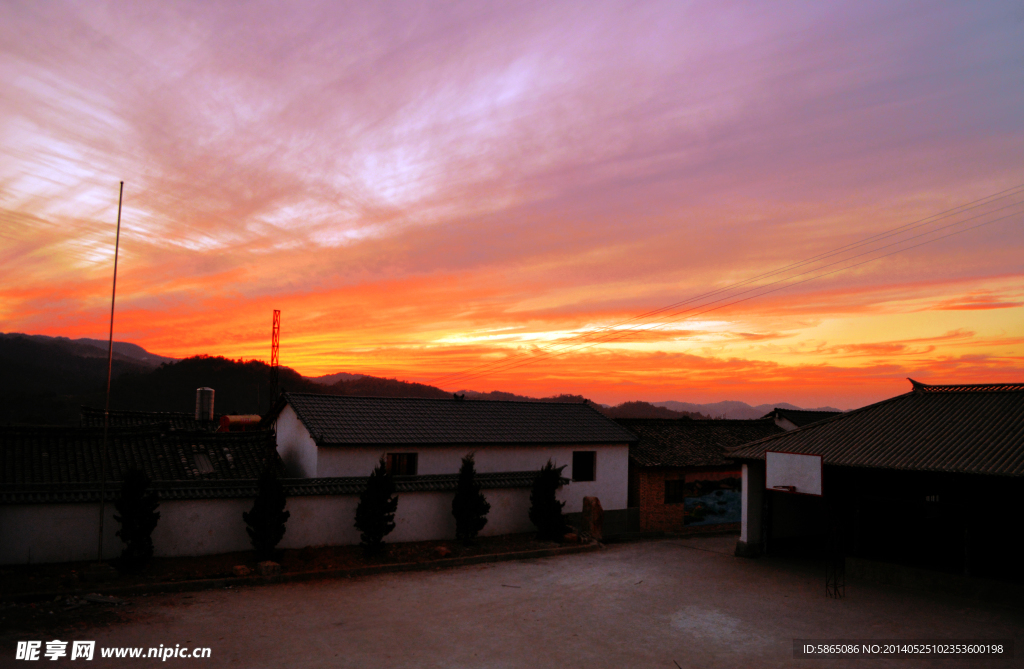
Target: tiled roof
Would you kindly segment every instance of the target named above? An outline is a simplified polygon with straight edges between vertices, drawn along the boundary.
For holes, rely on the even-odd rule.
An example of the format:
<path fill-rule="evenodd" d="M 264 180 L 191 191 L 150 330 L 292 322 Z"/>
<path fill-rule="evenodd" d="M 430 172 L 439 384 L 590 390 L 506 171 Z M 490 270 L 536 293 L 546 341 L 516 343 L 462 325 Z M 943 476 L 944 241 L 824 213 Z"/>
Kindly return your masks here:
<path fill-rule="evenodd" d="M 216 431 L 219 426 L 219 420 L 196 420 L 194 414 L 185 412 L 150 412 L 128 411 L 110 411 L 109 426 L 119 428 L 140 427 L 158 425 L 165 425 L 172 430 L 199 431 Z M 81 411 L 81 427 L 103 428 L 104 424 L 104 410 L 82 406 Z"/>
<path fill-rule="evenodd" d="M 914 388 L 911 392 L 779 435 L 746 445 L 730 453 L 731 457 L 748 460 L 763 459 L 766 450 L 821 454 L 825 465 L 853 466 L 907 470 L 1024 476 L 1024 384 L 1004 384 L 933 386 L 913 382 Z"/>
<path fill-rule="evenodd" d="M 96 483 L 83 484 L 30 484 L 0 485 L 0 504 L 63 503 L 97 502 L 100 498 L 100 489 Z M 257 481 L 252 479 L 242 480 L 224 480 L 156 482 L 151 486 L 161 501 L 187 499 L 236 498 L 254 498 L 257 493 Z M 281 479 L 286 496 L 302 496 L 360 494 L 365 488 L 368 477 L 339 477 L 337 478 Z M 458 474 L 395 477 L 397 493 L 433 491 L 454 492 L 457 486 Z M 537 471 L 477 473 L 476 479 L 483 489 L 513 488 L 530 488 Z M 107 486 L 105 495 L 108 500 L 117 499 L 118 486 Z M 562 478 L 562 484 L 569 484 L 570 480 Z"/>
<path fill-rule="evenodd" d="M 624 419 L 616 420 L 639 437 L 639 441 L 630 446 L 630 461 L 642 467 L 669 467 L 724 466 L 735 464 L 725 456 L 727 450 L 772 434 L 783 433 L 782 429 L 769 419 L 750 420 Z"/>
<path fill-rule="evenodd" d="M 319 445 L 372 445 L 525 444 L 572 444 L 625 443 L 635 440 L 633 435 L 588 405 L 580 403 L 523 402 L 408 398 L 373 398 L 297 393 L 284 393 L 270 419 L 288 402 Z"/>
<path fill-rule="evenodd" d="M 114 429 L 109 431 L 107 481 L 120 481 L 128 469 L 141 468 L 154 482 L 257 479 L 268 452 L 277 458 L 274 436 L 271 432 L 216 433 L 171 431 L 158 426 L 132 429 Z M 0 427 L 0 486 L 27 484 L 88 484 L 98 482 L 100 477 L 100 457 L 103 441 L 103 428 Z"/>
<path fill-rule="evenodd" d="M 800 427 L 841 414 L 843 412 L 823 411 L 795 410 L 781 408 L 776 408 L 763 418 L 782 418 L 787 420 L 795 426 Z"/>

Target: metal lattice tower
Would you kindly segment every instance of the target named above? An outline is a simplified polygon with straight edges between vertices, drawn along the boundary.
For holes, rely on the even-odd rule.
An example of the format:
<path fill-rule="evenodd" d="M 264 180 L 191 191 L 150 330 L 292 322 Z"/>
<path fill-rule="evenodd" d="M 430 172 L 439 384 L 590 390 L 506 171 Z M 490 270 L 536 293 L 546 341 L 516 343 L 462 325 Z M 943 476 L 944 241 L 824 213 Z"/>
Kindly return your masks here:
<path fill-rule="evenodd" d="M 273 315 L 272 338 L 271 363 L 271 373 L 272 391 L 271 402 L 275 402 L 278 393 L 279 373 L 280 315 L 280 310 L 274 310 Z"/>

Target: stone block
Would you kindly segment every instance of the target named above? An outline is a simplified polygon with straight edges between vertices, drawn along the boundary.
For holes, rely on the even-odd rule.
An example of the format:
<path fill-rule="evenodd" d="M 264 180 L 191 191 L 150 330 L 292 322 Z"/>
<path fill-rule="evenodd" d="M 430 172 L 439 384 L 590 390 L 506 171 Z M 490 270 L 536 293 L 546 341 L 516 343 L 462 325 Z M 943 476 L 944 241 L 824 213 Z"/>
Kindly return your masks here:
<path fill-rule="evenodd" d="M 248 566 L 244 565 L 237 565 L 232 568 L 233 576 L 240 577 L 245 577 L 251 575 L 252 571 Z"/>
<path fill-rule="evenodd" d="M 270 577 L 278 575 L 281 573 L 281 565 L 272 561 L 264 561 L 257 564 L 257 566 L 259 575 L 263 577 Z"/>
<path fill-rule="evenodd" d="M 594 540 L 601 541 L 603 538 L 603 509 L 599 500 L 597 497 L 588 496 L 583 498 L 582 514 L 580 532 Z"/>

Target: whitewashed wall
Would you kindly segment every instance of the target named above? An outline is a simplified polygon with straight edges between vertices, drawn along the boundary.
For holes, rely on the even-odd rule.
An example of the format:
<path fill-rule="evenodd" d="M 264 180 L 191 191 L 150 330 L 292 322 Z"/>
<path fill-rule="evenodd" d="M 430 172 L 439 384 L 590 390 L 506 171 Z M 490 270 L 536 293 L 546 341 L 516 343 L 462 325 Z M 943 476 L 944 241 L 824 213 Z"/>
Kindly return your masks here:
<path fill-rule="evenodd" d="M 0 564 L 22 564 L 87 560 L 96 560 L 97 551 L 99 504 L 64 504 L 0 505 Z M 120 527 L 113 517 L 115 511 L 113 505 L 108 503 L 105 507 L 105 527 L 103 547 L 104 558 L 110 558 L 120 554 L 122 544 L 115 533 Z"/>
<path fill-rule="evenodd" d="M 428 446 L 417 448 L 388 449 L 359 447 L 325 447 L 319 449 L 317 477 L 368 476 L 385 452 L 418 453 L 418 475 L 457 473 L 463 456 L 473 451 L 477 473 L 489 473 L 539 470 L 550 458 L 556 466 L 567 465 L 562 475 L 572 478 L 572 451 L 596 451 L 595 481 L 575 482 L 561 488 L 558 494 L 559 499 L 566 502 L 564 513 L 581 512 L 583 496 L 597 496 L 601 501 L 604 509 L 623 509 L 627 507 L 628 469 L 628 445 L 537 446 L 487 446 L 474 449 L 468 447 Z"/>
<path fill-rule="evenodd" d="M 418 453 L 418 475 L 458 473 L 463 455 L 475 451 L 476 472 L 486 473 L 539 470 L 550 458 L 556 466 L 567 465 L 562 475 L 572 478 L 572 451 L 596 451 L 596 481 L 573 483 L 560 489 L 559 498 L 566 502 L 564 512 L 581 512 L 583 496 L 597 496 L 606 510 L 626 508 L 628 487 L 628 445 L 502 446 L 491 445 L 474 447 L 429 446 L 405 448 L 371 447 L 317 447 L 291 407 L 287 405 L 277 420 L 278 449 L 288 468 L 288 476 L 307 477 L 367 477 L 385 453 Z"/>
<path fill-rule="evenodd" d="M 276 422 L 276 431 L 277 449 L 284 463 L 287 477 L 302 478 L 312 478 L 317 477 L 317 447 L 308 431 L 298 418 L 290 404 L 286 404 Z"/>
<path fill-rule="evenodd" d="M 23 564 L 93 560 L 96 556 L 98 504 L 0 505 L 0 564 Z M 154 551 L 157 556 L 205 555 L 250 550 L 251 545 L 241 513 L 252 508 L 252 499 L 165 500 L 158 508 L 161 516 L 153 535 Z M 280 548 L 298 548 L 323 545 L 353 545 L 359 543 L 359 532 L 353 527 L 358 495 L 290 496 L 286 507 L 291 513 Z M 395 530 L 385 539 L 390 543 L 455 538 L 455 523 L 451 511 L 452 492 L 400 493 Z M 492 507 L 482 536 L 536 531 L 529 519 L 529 489 L 492 489 L 483 491 Z M 119 556 L 123 545 L 115 533 L 120 527 L 113 519 L 113 504 L 108 504 L 105 524 L 104 559 Z"/>

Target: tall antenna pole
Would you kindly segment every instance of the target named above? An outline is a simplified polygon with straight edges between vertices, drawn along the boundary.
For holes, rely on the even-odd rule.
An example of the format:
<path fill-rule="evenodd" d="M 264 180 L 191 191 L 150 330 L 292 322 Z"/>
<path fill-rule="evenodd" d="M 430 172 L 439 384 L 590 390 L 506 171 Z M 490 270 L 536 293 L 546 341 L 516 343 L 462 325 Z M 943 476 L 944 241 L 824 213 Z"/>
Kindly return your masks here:
<path fill-rule="evenodd" d="M 103 441 L 100 460 L 100 486 L 99 525 L 97 549 L 97 562 L 103 562 L 103 538 L 105 506 L 106 467 L 108 444 L 108 438 L 110 398 L 112 371 L 112 352 L 114 311 L 116 292 L 117 264 L 118 259 L 120 226 L 124 182 L 121 180 L 120 184 L 115 247 L 114 268 L 108 348 L 108 369 L 104 418 L 104 426 Z"/>
<path fill-rule="evenodd" d="M 273 315 L 272 338 L 271 365 L 271 378 L 272 384 L 271 407 L 277 398 L 279 378 L 279 351 L 280 329 L 280 310 L 274 310 Z"/>

